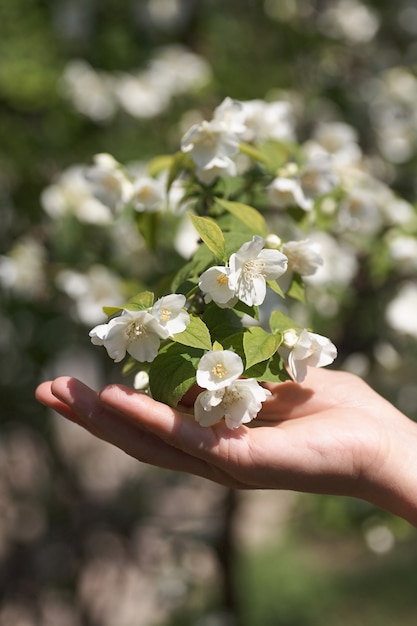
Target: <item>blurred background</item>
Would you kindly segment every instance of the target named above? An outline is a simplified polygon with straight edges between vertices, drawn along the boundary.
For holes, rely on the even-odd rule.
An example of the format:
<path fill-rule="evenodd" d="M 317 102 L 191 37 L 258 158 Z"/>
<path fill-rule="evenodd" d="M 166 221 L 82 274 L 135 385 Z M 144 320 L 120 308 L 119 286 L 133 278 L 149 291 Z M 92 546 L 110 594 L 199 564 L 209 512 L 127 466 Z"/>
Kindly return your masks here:
<path fill-rule="evenodd" d="M 145 252 L 140 236 L 130 229 L 110 228 L 103 205 L 92 206 L 79 173 L 96 153 L 109 152 L 119 161 L 140 164 L 156 155 L 177 150 L 181 136 L 194 121 L 209 116 L 226 95 L 238 99 L 288 99 L 296 110 L 299 138 L 305 140 L 319 123 L 339 123 L 383 185 L 382 199 L 374 194 L 354 205 L 359 209 L 349 234 L 340 231 L 324 242 L 333 270 L 312 287 L 311 326 L 332 339 L 339 349 L 337 367 L 356 371 L 412 418 L 417 418 L 417 242 L 416 238 L 417 90 L 417 6 L 413 0 L 114 0 L 0 0 L 0 626 L 362 626 L 414 625 L 417 606 L 415 591 L 416 532 L 404 522 L 357 500 L 269 492 L 235 493 L 202 480 L 146 467 L 45 410 L 34 401 L 34 389 L 41 380 L 61 374 L 75 375 L 96 388 L 121 378 L 120 369 L 89 341 L 88 330 L 102 320 L 101 305 L 118 304 L 162 268 Z"/>

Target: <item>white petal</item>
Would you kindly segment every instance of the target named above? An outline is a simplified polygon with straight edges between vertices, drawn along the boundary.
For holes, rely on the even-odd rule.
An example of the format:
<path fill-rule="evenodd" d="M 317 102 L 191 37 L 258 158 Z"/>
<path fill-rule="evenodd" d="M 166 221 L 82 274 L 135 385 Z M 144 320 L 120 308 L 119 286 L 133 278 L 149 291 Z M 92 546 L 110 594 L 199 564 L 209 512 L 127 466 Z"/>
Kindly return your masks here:
<path fill-rule="evenodd" d="M 257 259 L 262 262 L 263 266 L 263 274 L 267 280 L 272 280 L 277 278 L 283 274 L 287 269 L 288 260 L 286 256 L 277 250 L 267 249 L 263 249 L 258 255 Z"/>
<path fill-rule="evenodd" d="M 127 352 L 137 360 L 140 362 L 150 362 L 154 360 L 157 355 L 160 344 L 160 339 L 158 335 L 149 333 L 150 334 L 142 336 L 136 340 L 129 343 L 127 347 Z"/>
<path fill-rule="evenodd" d="M 221 304 L 227 304 L 234 296 L 234 291 L 230 288 L 228 277 L 230 273 L 230 269 L 222 266 L 216 266 L 208 269 L 200 276 L 199 286 L 203 293 L 208 294 L 214 302 Z"/>
<path fill-rule="evenodd" d="M 218 422 L 223 418 L 224 412 L 223 407 L 221 403 L 217 406 L 213 407 L 209 410 L 205 410 L 201 401 L 201 396 L 204 395 L 204 392 L 197 397 L 194 406 L 194 413 L 196 421 L 202 426 L 207 427 L 211 426 Z"/>

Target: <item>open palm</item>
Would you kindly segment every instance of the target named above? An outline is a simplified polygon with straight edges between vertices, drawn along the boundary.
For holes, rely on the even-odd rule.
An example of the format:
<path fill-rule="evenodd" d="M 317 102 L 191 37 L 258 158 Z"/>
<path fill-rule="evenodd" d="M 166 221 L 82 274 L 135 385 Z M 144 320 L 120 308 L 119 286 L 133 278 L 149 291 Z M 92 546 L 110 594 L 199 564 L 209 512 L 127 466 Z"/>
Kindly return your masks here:
<path fill-rule="evenodd" d="M 117 446 L 138 460 L 165 468 L 192 473 L 234 488 L 268 488 L 352 495 L 378 503 L 384 496 L 379 494 L 384 476 L 400 470 L 405 455 L 396 458 L 398 443 L 413 438 L 417 446 L 416 426 L 361 380 L 349 373 L 311 369 L 303 386 L 290 382 L 268 385 L 271 393 L 254 423 L 231 431 L 221 422 L 210 428 L 203 428 L 194 420 L 191 407 L 185 404 L 176 410 L 121 385 L 112 385 L 97 393 L 76 379 L 63 377 L 39 386 L 37 396 L 39 400 L 97 436 Z"/>

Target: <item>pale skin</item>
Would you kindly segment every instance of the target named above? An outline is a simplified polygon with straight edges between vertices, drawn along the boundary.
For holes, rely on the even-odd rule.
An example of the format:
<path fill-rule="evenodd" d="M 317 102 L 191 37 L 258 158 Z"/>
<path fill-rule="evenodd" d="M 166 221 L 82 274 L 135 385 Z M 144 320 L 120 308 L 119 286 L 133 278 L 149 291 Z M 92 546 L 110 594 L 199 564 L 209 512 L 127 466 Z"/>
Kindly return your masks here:
<path fill-rule="evenodd" d="M 96 436 L 113 444 L 140 461 L 167 469 L 191 473 L 233 488 L 266 488 L 351 496 L 366 500 L 417 525 L 417 424 L 404 415 L 356 376 L 343 372 L 309 368 L 308 376 L 302 384 L 290 382 L 267 385 L 273 395 L 265 401 L 256 421 L 232 431 L 227 429 L 223 421 L 210 428 L 203 428 L 193 419 L 191 407 L 185 404 L 174 409 L 121 385 L 109 385 L 98 393 L 74 378 L 62 377 L 41 384 L 36 391 L 37 399 Z"/>

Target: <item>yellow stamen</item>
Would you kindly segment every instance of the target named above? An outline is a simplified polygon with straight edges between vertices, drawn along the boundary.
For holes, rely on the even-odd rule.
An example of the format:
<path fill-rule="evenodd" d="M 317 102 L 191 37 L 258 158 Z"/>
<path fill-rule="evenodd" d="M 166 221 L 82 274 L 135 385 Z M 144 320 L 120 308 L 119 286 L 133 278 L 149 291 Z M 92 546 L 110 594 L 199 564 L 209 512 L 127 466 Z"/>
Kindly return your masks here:
<path fill-rule="evenodd" d="M 227 370 L 223 364 L 219 363 L 212 368 L 212 372 L 215 376 L 222 379 L 227 372 Z"/>
<path fill-rule="evenodd" d="M 220 286 L 224 286 L 228 284 L 228 278 L 226 274 L 221 273 L 217 278 L 216 280 L 217 282 Z"/>

